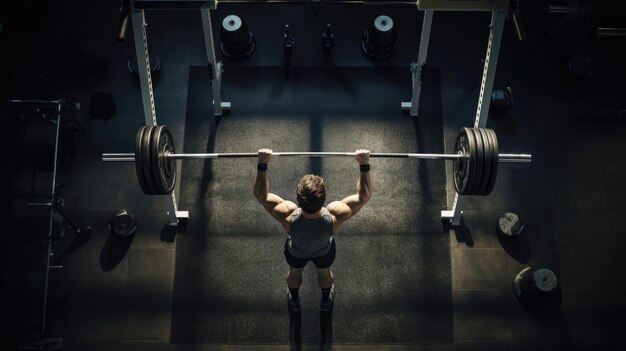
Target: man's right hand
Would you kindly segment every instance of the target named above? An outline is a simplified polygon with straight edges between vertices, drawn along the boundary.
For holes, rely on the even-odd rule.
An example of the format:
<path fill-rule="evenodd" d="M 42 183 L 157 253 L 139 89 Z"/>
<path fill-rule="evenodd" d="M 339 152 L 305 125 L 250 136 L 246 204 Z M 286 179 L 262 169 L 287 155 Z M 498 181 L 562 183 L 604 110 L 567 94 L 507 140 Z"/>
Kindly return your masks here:
<path fill-rule="evenodd" d="M 272 160 L 272 152 L 274 152 L 270 149 L 265 148 L 258 150 L 258 163 L 262 163 L 269 164 Z"/>
<path fill-rule="evenodd" d="M 364 165 L 369 164 L 370 158 L 370 150 L 360 149 L 356 151 L 355 158 L 356 162 L 360 165 Z"/>

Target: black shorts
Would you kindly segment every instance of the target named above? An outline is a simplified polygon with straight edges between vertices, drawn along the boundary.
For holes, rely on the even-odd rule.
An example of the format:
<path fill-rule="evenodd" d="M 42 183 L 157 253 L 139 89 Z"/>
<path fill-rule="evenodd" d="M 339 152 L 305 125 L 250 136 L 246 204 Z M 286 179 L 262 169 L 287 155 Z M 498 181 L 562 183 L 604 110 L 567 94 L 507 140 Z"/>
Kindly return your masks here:
<path fill-rule="evenodd" d="M 330 251 L 326 255 L 318 257 L 310 258 L 298 258 L 291 255 L 287 249 L 288 239 L 285 243 L 284 253 L 286 260 L 290 267 L 299 269 L 304 268 L 308 261 L 311 260 L 317 268 L 323 269 L 331 266 L 335 259 L 336 249 L 335 241 L 333 238 Z"/>

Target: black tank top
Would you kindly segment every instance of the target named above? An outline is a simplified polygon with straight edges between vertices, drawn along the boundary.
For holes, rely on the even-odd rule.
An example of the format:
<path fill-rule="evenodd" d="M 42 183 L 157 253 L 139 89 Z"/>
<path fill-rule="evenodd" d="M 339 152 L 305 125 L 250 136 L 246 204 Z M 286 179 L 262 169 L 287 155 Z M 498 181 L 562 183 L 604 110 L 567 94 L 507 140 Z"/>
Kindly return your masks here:
<path fill-rule="evenodd" d="M 306 219 L 301 216 L 302 209 L 298 208 L 292 213 L 290 221 L 290 229 L 287 243 L 288 250 L 291 255 L 298 258 L 311 258 L 323 256 L 329 252 L 331 248 L 333 239 L 333 223 L 332 216 L 327 209 L 323 206 L 322 214 L 319 218 L 312 220 Z"/>

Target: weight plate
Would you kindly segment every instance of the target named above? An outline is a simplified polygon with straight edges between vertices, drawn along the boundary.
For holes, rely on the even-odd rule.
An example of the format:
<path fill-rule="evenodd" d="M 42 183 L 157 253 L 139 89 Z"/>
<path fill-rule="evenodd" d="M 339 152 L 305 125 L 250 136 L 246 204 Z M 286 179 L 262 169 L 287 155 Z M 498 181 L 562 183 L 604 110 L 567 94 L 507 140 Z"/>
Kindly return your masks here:
<path fill-rule="evenodd" d="M 491 141 L 490 145 L 492 150 L 493 156 L 491 164 L 491 168 L 489 181 L 484 193 L 486 197 L 490 194 L 494 187 L 497 176 L 497 170 L 499 162 L 499 153 L 498 149 L 496 136 L 495 132 L 491 129 L 485 129 Z"/>
<path fill-rule="evenodd" d="M 480 184 L 477 194 L 484 196 L 489 183 L 492 164 L 493 158 L 494 157 L 491 139 L 488 135 L 488 132 L 484 128 L 480 128 L 475 130 L 481 135 L 483 142 L 483 147 L 485 151 L 484 159 L 483 164 L 483 173 Z"/>
<path fill-rule="evenodd" d="M 161 166 L 160 166 L 163 171 L 163 176 L 168 181 L 164 184 L 167 184 L 166 189 L 168 194 L 172 193 L 174 189 L 176 180 L 176 162 L 174 159 L 166 158 L 165 154 L 171 153 L 175 153 L 174 142 L 170 132 L 165 126 L 164 131 L 162 138 L 163 140 L 161 145 L 159 159 Z"/>
<path fill-rule="evenodd" d="M 477 187 L 475 195 L 483 195 L 488 182 L 491 168 L 491 153 L 490 138 L 486 134 L 483 128 L 478 128 L 474 130 L 475 134 L 479 135 L 483 143 L 483 147 L 484 151 L 482 167 L 482 175 L 479 183 L 477 183 Z"/>
<path fill-rule="evenodd" d="M 492 161 L 489 183 L 488 187 L 484 193 L 484 195 L 488 195 L 491 193 L 495 186 L 497 178 L 498 167 L 499 163 L 499 150 L 497 138 L 495 131 L 491 129 L 485 130 L 491 135 L 493 152 L 495 156 Z"/>
<path fill-rule="evenodd" d="M 474 137 L 476 148 L 476 153 L 475 174 L 474 181 L 471 188 L 470 195 L 480 195 L 479 190 L 481 185 L 484 172 L 485 150 L 482 135 L 477 128 L 472 128 L 470 130 Z"/>
<path fill-rule="evenodd" d="M 162 155 L 169 154 L 174 154 L 176 153 L 175 149 L 175 145 L 171 134 L 165 126 L 164 132 L 166 138 L 163 143 L 163 147 L 161 149 Z M 176 160 L 169 158 L 163 157 L 160 158 L 164 165 L 164 170 L 167 177 L 176 177 Z M 175 178 L 171 186 L 173 187 L 175 183 Z"/>
<path fill-rule="evenodd" d="M 468 139 L 469 150 L 469 154 L 470 158 L 469 157 L 468 178 L 468 185 L 464 194 L 465 195 L 473 195 L 473 189 L 476 178 L 477 154 L 476 139 L 473 132 L 471 128 L 464 128 L 466 134 Z"/>
<path fill-rule="evenodd" d="M 143 192 L 147 194 L 148 192 L 145 177 L 143 170 L 144 165 L 143 164 L 143 149 L 142 151 L 143 138 L 145 130 L 145 126 L 139 129 L 136 135 L 135 152 L 135 165 L 137 177 L 138 181 Z"/>
<path fill-rule="evenodd" d="M 532 276 L 534 284 L 539 291 L 544 292 L 550 292 L 556 289 L 557 285 L 557 278 L 553 271 L 549 269 L 545 268 L 538 268 Z"/>
<path fill-rule="evenodd" d="M 137 224 L 136 216 L 132 213 L 124 209 L 116 211 L 109 219 L 108 224 L 109 229 L 113 235 L 123 238 L 131 235 L 135 233 Z"/>
<path fill-rule="evenodd" d="M 515 294 L 517 298 L 520 298 L 522 293 L 521 288 L 521 282 L 526 273 L 532 267 L 528 267 L 526 268 L 525 268 L 517 274 L 514 280 L 513 289 Z"/>
<path fill-rule="evenodd" d="M 174 189 L 176 177 L 176 169 L 175 160 L 164 157 L 166 153 L 174 153 L 174 147 L 171 135 L 165 126 L 157 126 L 152 138 L 151 151 L 153 177 L 156 181 L 156 189 L 159 194 L 170 194 Z"/>
<path fill-rule="evenodd" d="M 150 160 L 152 163 L 152 177 L 156 186 L 157 194 L 163 195 L 167 194 L 166 186 L 161 179 L 161 171 L 159 168 L 159 160 L 160 148 L 159 141 L 161 138 L 161 134 L 163 131 L 164 126 L 155 126 L 152 135 L 150 139 Z"/>
<path fill-rule="evenodd" d="M 151 175 L 155 185 L 156 194 L 164 194 L 165 189 L 161 181 L 160 176 L 160 171 L 158 168 L 158 153 L 159 155 L 158 145 L 160 133 L 162 129 L 162 126 L 154 126 L 153 128 L 154 130 L 150 138 L 150 149 L 151 171 Z"/>
<path fill-rule="evenodd" d="M 470 148 L 469 141 L 466 129 L 462 128 L 457 137 L 454 150 L 455 154 L 460 154 L 464 157 L 454 160 L 454 180 L 455 188 L 458 194 L 463 195 L 466 193 L 469 180 L 470 166 L 470 154 L 469 150 Z"/>
<path fill-rule="evenodd" d="M 145 126 L 138 131 L 136 142 L 135 154 L 136 166 L 136 170 L 139 181 L 143 192 L 147 195 L 152 195 L 154 191 L 153 189 L 154 187 L 149 172 L 149 159 L 147 158 L 146 143 L 150 140 L 147 140 L 147 136 L 151 127 Z"/>
<path fill-rule="evenodd" d="M 505 212 L 498 220 L 498 233 L 499 233 L 507 237 L 514 237 L 519 236 L 522 232 L 524 228 L 524 224 L 516 213 L 510 212 Z"/>
<path fill-rule="evenodd" d="M 147 126 L 146 131 L 143 138 L 142 149 L 142 154 L 144 166 L 144 171 L 148 192 L 145 193 L 148 195 L 158 195 L 159 193 L 157 189 L 157 183 L 154 178 L 153 173 L 153 165 L 151 155 L 151 150 L 152 140 L 155 130 L 155 126 Z"/>
<path fill-rule="evenodd" d="M 490 161 L 490 162 L 486 164 L 490 169 L 489 173 L 489 177 L 487 181 L 486 187 L 482 193 L 483 196 L 488 196 L 490 192 L 490 185 L 492 181 L 494 176 L 493 171 L 494 163 L 497 167 L 498 157 L 497 151 L 494 146 L 495 140 L 493 137 L 493 130 L 485 128 L 484 131 L 489 141 L 490 152 L 493 156 Z"/>

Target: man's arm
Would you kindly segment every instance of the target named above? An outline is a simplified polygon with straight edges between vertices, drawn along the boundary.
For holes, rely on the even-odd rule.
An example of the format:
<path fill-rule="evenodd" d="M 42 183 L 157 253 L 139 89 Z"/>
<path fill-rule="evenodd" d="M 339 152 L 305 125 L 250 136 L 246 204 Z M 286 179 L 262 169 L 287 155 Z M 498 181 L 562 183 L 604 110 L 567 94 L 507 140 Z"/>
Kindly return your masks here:
<path fill-rule="evenodd" d="M 286 232 L 289 232 L 289 223 L 288 218 L 297 207 L 293 202 L 284 200 L 280 197 L 274 194 L 269 192 L 269 182 L 267 172 L 267 165 L 272 161 L 272 150 L 266 149 L 259 150 L 258 162 L 259 164 L 253 190 L 255 198 L 259 201 L 270 215 L 280 222 Z"/>
<path fill-rule="evenodd" d="M 356 153 L 355 158 L 361 170 L 357 183 L 357 189 L 356 194 L 347 197 L 340 201 L 335 201 L 331 203 L 327 207 L 331 214 L 335 216 L 336 219 L 333 228 L 336 233 L 341 225 L 350 218 L 358 213 L 365 203 L 367 203 L 371 197 L 372 193 L 371 188 L 371 179 L 369 169 L 369 150 L 357 150 Z"/>

